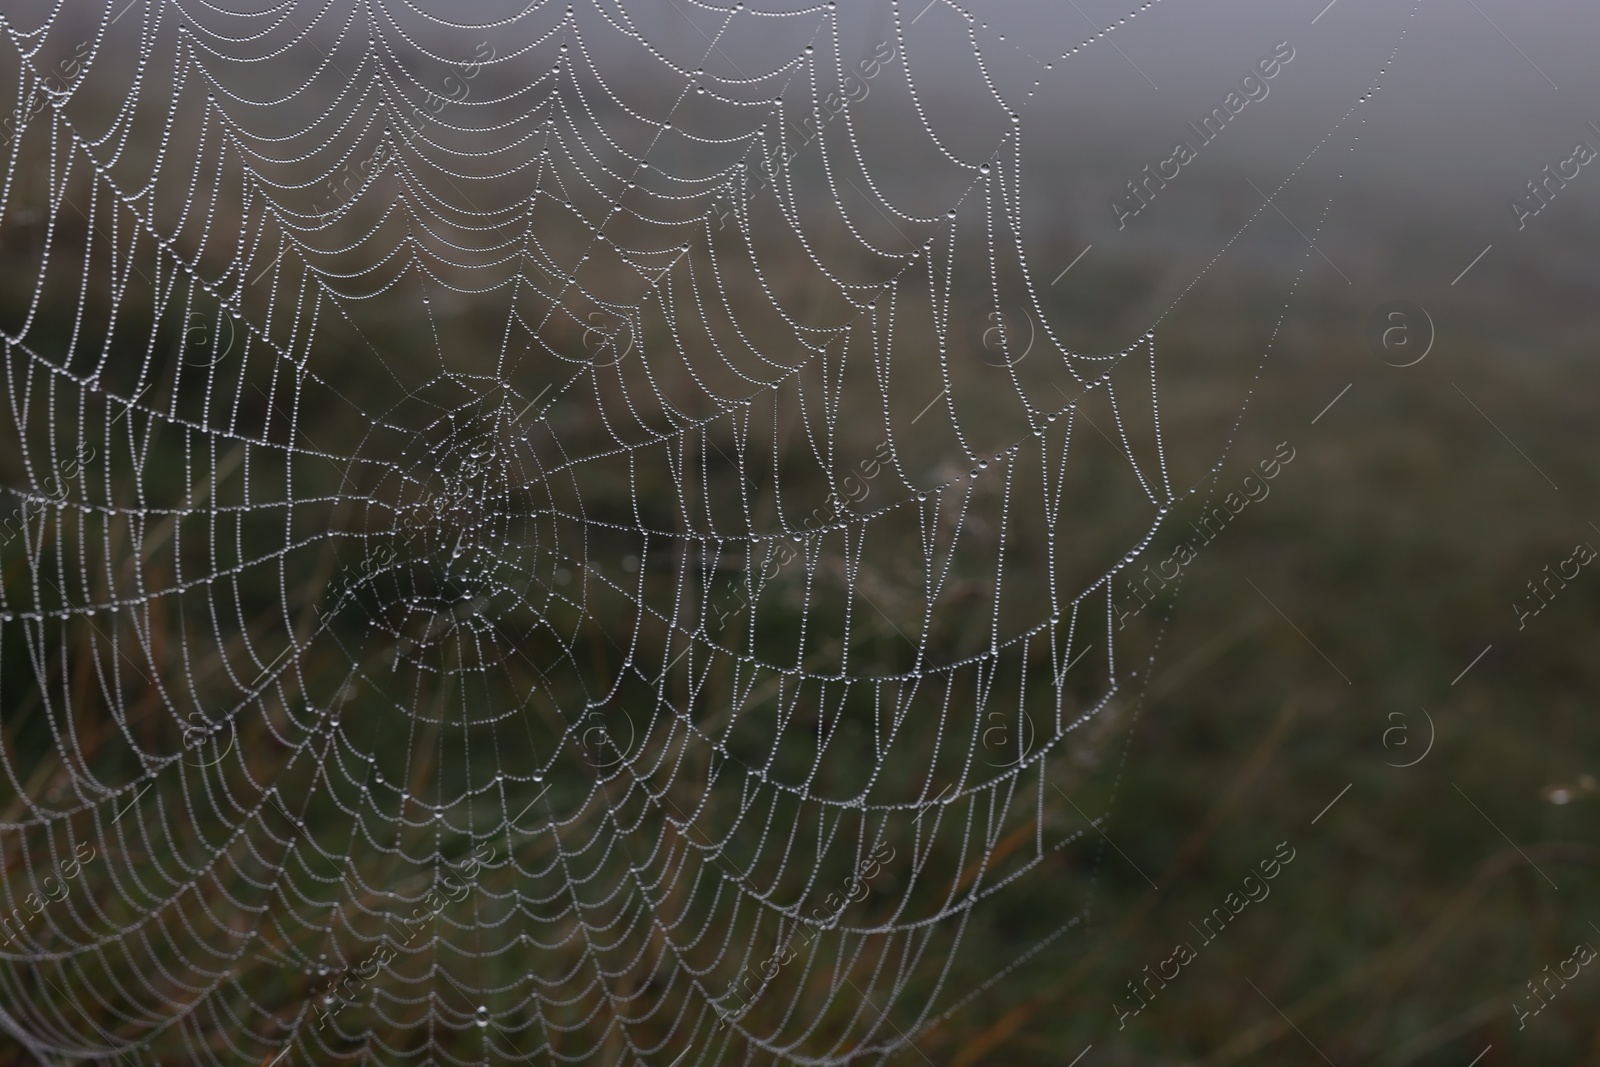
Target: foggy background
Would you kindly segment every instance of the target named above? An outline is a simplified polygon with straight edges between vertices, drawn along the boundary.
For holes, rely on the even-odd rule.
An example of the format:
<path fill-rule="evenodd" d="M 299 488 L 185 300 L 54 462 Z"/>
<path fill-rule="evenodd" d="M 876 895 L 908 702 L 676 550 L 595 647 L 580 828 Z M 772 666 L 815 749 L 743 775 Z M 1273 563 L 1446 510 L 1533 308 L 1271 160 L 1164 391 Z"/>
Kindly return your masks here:
<path fill-rule="evenodd" d="M 963 931 L 958 967 L 915 973 L 937 1018 L 864 997 L 907 1040 L 881 1060 L 957 1065 L 1600 1064 L 1600 976 L 1587 967 L 1522 1020 L 1534 984 L 1600 921 L 1600 722 L 1595 715 L 1600 588 L 1589 569 L 1527 619 L 1537 579 L 1600 530 L 1594 441 L 1600 265 L 1600 159 L 1587 165 L 1522 229 L 1508 204 L 1584 142 L 1600 150 L 1600 5 L 1483 0 L 1110 3 L 1104 0 L 695 4 L 685 0 L 572 0 L 585 51 L 558 53 L 565 2 L 230 8 L 163 8 L 69 3 L 46 35 L 52 3 L 7 2 L 4 76 L 57 67 L 80 40 L 100 42 L 69 113 L 86 138 L 115 128 L 109 171 L 254 321 L 284 332 L 305 271 L 255 286 L 274 242 L 236 276 L 230 240 L 247 231 L 232 158 L 216 167 L 217 217 L 185 211 L 190 171 L 212 182 L 205 114 L 223 114 L 253 144 L 282 204 L 310 212 L 333 161 L 369 156 L 396 103 L 374 93 L 372 35 L 412 101 L 427 100 L 486 42 L 496 55 L 428 130 L 454 171 L 417 180 L 454 214 L 416 239 L 435 275 L 407 270 L 411 220 L 391 210 L 413 191 L 387 172 L 335 222 L 300 235 L 351 302 L 304 351 L 319 379 L 292 421 L 268 408 L 261 365 L 175 361 L 187 337 L 142 289 L 72 274 L 100 246 L 68 208 L 48 245 L 52 145 L 38 128 L 4 150 L 14 189 L 0 231 L 0 324 L 75 374 L 70 338 L 125 315 L 110 391 L 133 396 L 151 363 L 171 412 L 234 389 L 239 433 L 310 432 L 331 455 L 389 460 L 364 434 L 380 413 L 405 431 L 448 402 L 416 384 L 439 364 L 500 383 L 543 435 L 526 455 L 605 455 L 623 412 L 645 432 L 736 411 L 746 385 L 712 364 L 707 325 L 675 364 L 660 320 L 629 320 L 627 338 L 656 346 L 615 373 L 639 395 L 643 363 L 662 408 L 640 414 L 607 383 L 567 392 L 595 355 L 591 322 L 658 299 L 642 279 L 595 252 L 591 232 L 622 194 L 598 182 L 527 210 L 555 265 L 612 304 L 564 292 L 537 328 L 513 322 L 507 284 L 525 265 L 473 244 L 474 226 L 532 189 L 520 118 L 557 62 L 580 66 L 566 119 L 622 156 L 650 156 L 650 174 L 592 167 L 655 195 L 647 222 L 623 233 L 663 272 L 701 224 L 727 265 L 718 288 L 740 310 L 782 305 L 808 330 L 853 319 L 836 281 L 864 292 L 895 276 L 908 252 L 953 233 L 948 337 L 913 324 L 895 337 L 892 385 L 853 365 L 827 446 L 854 464 L 894 433 L 909 479 L 871 484 L 872 509 L 988 472 L 957 600 L 934 613 L 933 644 L 952 661 L 987 648 L 988 582 L 1022 588 L 1004 607 L 1014 633 L 1048 618 L 1040 499 L 994 489 L 1003 450 L 1031 442 L 1035 411 L 1080 410 L 1059 565 L 1084 585 L 1127 564 L 1112 593 L 1126 607 L 1136 568 L 1167 558 L 1195 513 L 1156 507 L 1135 481 L 1129 458 L 1214 502 L 1279 447 L 1297 457 L 1163 598 L 1141 611 L 1064 684 L 1084 706 L 1115 692 L 1084 730 L 1067 736 L 1055 791 L 984 844 L 1000 877 L 1039 849 L 1039 864 Z M 49 992 L 32 977 L 66 939 L 16 949 L 0 967 L 34 1044 L 0 1036 L 0 1063 L 92 1062 L 74 1050 L 111 1032 L 143 1062 L 268 1060 L 287 1039 L 297 1062 L 376 1062 L 367 1044 L 295 1045 L 319 946 L 286 945 L 282 967 L 246 972 L 244 1024 L 162 1029 L 173 1008 Z M 570 591 L 606 569 L 651 605 L 677 604 L 686 573 L 732 583 L 725 560 L 634 534 L 677 521 L 667 467 L 594 466 L 583 503 L 613 521 L 583 563 L 538 557 L 533 582 Z M 720 423 L 701 448 L 703 509 L 785 537 L 832 484 L 791 405 L 818 391 L 814 365 L 772 390 L 770 465 L 732 473 L 705 457 L 734 450 Z M 0 795 L 7 835 L 31 833 L 37 792 L 66 797 L 90 771 L 47 714 L 53 682 L 6 629 L 3 755 L 35 776 Z M 725 216 L 719 184 L 782 104 L 787 135 L 884 41 L 896 47 L 865 100 L 813 141 L 786 170 L 786 199 Z M 580 1062 L 737 1063 L 746 1049 L 666 1017 L 628 1020 L 603 996 L 575 1007 L 568 1058 Z M 863 675 L 909 670 L 926 602 L 914 585 L 915 535 L 895 527 L 866 562 L 878 626 L 849 665 Z M 1282 841 L 1298 851 L 1272 889 L 1124 1026 L 1115 1014 L 1140 979 Z M 248 573 L 241 605 L 320 604 L 358 520 L 312 516 L 303 556 Z M 572 701 L 674 644 L 670 627 L 629 644 L 632 605 L 591 607 L 581 660 L 551 690 Z M 914 799 L 945 757 L 881 759 L 855 721 L 852 749 L 810 790 L 873 783 Z M 472 1023 L 437 1037 L 424 972 L 409 1017 L 370 1025 L 411 1062 L 485 1056 Z M 158 443 L 140 471 L 104 460 L 107 501 L 185 499 L 188 446 L 146 430 Z M 761 650 L 844 637 L 840 596 L 803 587 L 760 625 Z M 1282 41 L 1295 54 L 1209 145 L 1192 131 Z M 477 990 L 507 990 L 561 953 L 512 949 L 455 972 Z M 1120 228 L 1109 205 L 1183 140 L 1197 156 Z M 378 726 L 371 752 L 408 761 L 421 701 L 391 719 L 375 696 L 345 719 Z M 1408 300 L 1406 327 L 1427 352 L 1411 365 L 1371 339 L 1374 314 Z M 705 668 L 671 693 L 716 723 L 736 686 Z M 192 570 L 215 534 L 201 509 L 155 564 Z M 797 1038 L 791 1054 L 854 1058 L 855 1003 L 838 1030 Z M 8 612 L 35 602 L 34 551 L 5 556 Z M 936 869 L 967 885 L 978 866 L 965 838 L 925 845 Z M 39 411 L 15 404 L 19 428 L 0 461 L 14 494 L 29 484 L 20 459 Z M 669 782 L 736 807 L 708 757 Z M 1128 408 L 1062 388 L 1100 360 Z M 673 981 L 621 967 L 624 997 L 679 995 Z M 340 640 L 384 653 L 386 636 L 348 607 Z M 130 682 L 153 736 L 180 745 L 151 689 Z M 458 457 L 432 438 L 404 456 L 423 479 Z M 799 334 L 770 315 L 760 339 L 784 368 Z M 990 341 L 995 325 L 1039 342 L 1013 364 Z M 244 738 L 252 759 L 275 753 L 267 710 Z M 85 880 L 130 929 L 121 882 Z M 214 681 L 237 632 L 195 654 Z M 312 835 L 340 842 L 342 812 L 307 816 Z M 682 92 L 699 70 L 725 98 L 714 106 Z M 1012 682 L 1019 708 L 1060 668 Z M 62 625 L 62 663 L 96 645 Z M 557 797 L 594 779 L 556 763 Z M 106 753 L 106 781 L 136 781 L 121 753 Z M 1020 546 L 997 565 L 999 514 Z M 171 69 L 187 48 L 214 83 Z M 309 483 L 336 498 L 346 485 L 314 467 Z M 171 156 L 153 190 L 140 183 L 159 150 Z M 806 706 L 793 721 L 820 736 L 825 714 Z M 113 118 L 143 76 L 136 121 Z M 13 849 L 6 893 L 32 874 Z M 275 552 L 285 524 L 249 530 Z M 671 837 L 641 815 L 635 841 Z M 532 771 L 516 747 L 499 770 Z"/>

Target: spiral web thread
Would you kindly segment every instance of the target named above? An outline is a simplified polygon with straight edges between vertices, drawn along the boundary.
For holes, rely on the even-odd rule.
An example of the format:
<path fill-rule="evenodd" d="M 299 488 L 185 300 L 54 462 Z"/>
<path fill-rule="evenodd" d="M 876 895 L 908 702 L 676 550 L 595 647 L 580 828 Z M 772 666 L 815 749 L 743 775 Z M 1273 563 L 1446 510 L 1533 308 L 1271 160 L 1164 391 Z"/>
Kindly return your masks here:
<path fill-rule="evenodd" d="M 114 1055 L 127 1062 L 842 1062 L 899 1052 L 967 989 L 953 979 L 963 938 L 1067 840 L 1047 831 L 1063 766 L 1117 694 L 1111 585 L 1176 499 L 1161 442 L 1153 330 L 1121 353 L 1077 354 L 1060 344 L 1022 244 L 1020 131 L 1033 90 L 1099 37 L 1044 65 L 953 6 L 873 8 L 880 29 L 829 4 L 788 11 L 682 3 L 659 47 L 627 4 L 534 4 L 479 23 L 405 4 L 287 5 L 252 12 L 138 2 L 5 22 L 15 78 L 3 200 L 11 299 L 3 323 L 12 507 L 0 618 L 5 913 L 0 1022 L 43 1063 Z M 989 147 L 958 151 L 917 88 L 929 65 L 958 62 L 987 93 Z M 1138 523 L 1088 539 L 1081 454 L 1137 503 Z M 919 153 L 915 180 L 879 164 L 886 131 Z"/>

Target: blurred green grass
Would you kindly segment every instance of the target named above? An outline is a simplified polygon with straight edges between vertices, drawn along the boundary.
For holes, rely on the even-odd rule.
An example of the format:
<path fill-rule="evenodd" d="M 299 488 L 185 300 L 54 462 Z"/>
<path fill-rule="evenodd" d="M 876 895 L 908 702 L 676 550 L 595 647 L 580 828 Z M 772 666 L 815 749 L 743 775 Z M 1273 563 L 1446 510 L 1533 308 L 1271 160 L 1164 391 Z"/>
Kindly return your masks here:
<path fill-rule="evenodd" d="M 1415 368 L 1389 369 L 1361 348 L 1365 314 L 1382 295 L 1335 300 L 1319 293 L 1294 305 L 1219 478 L 1225 488 L 1282 439 L 1295 445 L 1296 462 L 1188 568 L 1176 603 L 1140 617 L 1128 644 L 1158 657 L 1096 726 L 1078 805 L 1092 816 L 1112 805 L 1105 836 L 1085 833 L 968 930 L 943 1002 L 977 988 L 1064 919 L 1088 907 L 1088 918 L 916 1042 L 933 1063 L 1065 1063 L 1091 1043 L 1096 1063 L 1293 1063 L 1336 1062 L 1464 1064 L 1488 1043 L 1484 1064 L 1600 1062 L 1600 1035 L 1585 974 L 1522 1032 L 1507 1005 L 1599 915 L 1594 791 L 1579 784 L 1595 767 L 1593 626 L 1600 596 L 1586 573 L 1523 632 L 1507 606 L 1539 569 L 1591 536 L 1592 402 L 1600 370 L 1568 348 L 1508 363 L 1501 315 L 1463 298 L 1428 305 L 1441 327 L 1436 353 Z M 1198 480 L 1225 444 L 1263 346 L 1281 281 L 1247 277 L 1216 284 L 1160 330 L 1163 409 L 1176 486 Z M 1146 965 L 1154 965 L 1281 840 L 1297 849 L 1297 860 L 1123 1032 L 1111 1007 Z M 1107 462 L 1075 474 L 1084 567 L 1120 550 L 1134 500 L 1125 472 Z M 538 614 L 589 649 L 590 662 L 570 661 L 552 703 L 588 699 L 621 668 L 619 633 L 585 629 L 582 613 L 554 599 Z M 6 643 L 4 702 L 8 748 L 39 760 L 56 755 L 23 647 Z M 1156 291 L 1163 266 L 1126 262 L 1059 296 L 1051 311 L 1090 330 L 1115 331 L 1105 307 L 1123 293 Z M 435 766 L 452 761 L 480 783 L 506 765 L 488 749 L 414 765 L 410 756 L 436 748 L 436 724 L 423 743 L 398 731 L 370 743 L 385 772 L 420 796 Z M 1003 441 L 1011 388 L 978 361 L 958 367 L 965 411 Z M 143 478 L 152 496 L 178 501 L 189 488 L 181 435 L 161 434 Z M 329 450 L 350 449 L 359 428 L 330 391 L 298 411 Z M 333 384 L 373 378 L 362 346 L 341 337 L 317 352 L 318 370 Z M 318 984 L 284 968 L 256 973 L 257 1000 L 288 1011 Z M 293 579 L 311 600 L 350 553 L 330 541 L 307 549 Z M 783 509 L 793 521 L 829 491 L 815 468 L 780 454 L 778 475 L 802 502 Z M 264 704 L 240 739 L 268 780 L 269 722 L 297 698 L 291 691 Z M 278 573 L 257 568 L 232 596 L 266 612 L 243 618 L 270 631 Z M 575 399 L 553 416 L 568 445 L 603 446 L 607 434 Z M 933 645 L 950 654 L 982 638 L 981 618 L 951 609 L 939 622 Z M 403 364 L 428 358 L 379 311 L 362 331 Z M 314 839 L 346 825 L 327 797 L 296 776 L 285 792 L 316 796 L 305 820 Z M 327 699 L 345 664 L 334 654 L 312 661 L 291 685 Z M 62 627 L 57 650 L 82 675 L 97 656 L 87 624 Z M 856 653 L 884 669 L 906 669 L 907 651 L 884 626 Z M 793 650 L 801 618 L 792 605 L 762 616 L 761 641 Z M 629 484 L 586 486 L 594 515 L 633 516 Z M 840 419 L 842 455 L 871 454 L 883 422 Z M 153 746 L 175 742 L 154 701 L 139 707 L 131 729 Z M 7 263 L 5 323 L 17 322 L 28 262 L 20 253 Z M 111 923 L 133 921 L 139 908 L 101 880 L 93 891 Z M 1085 827 L 1081 813 L 1052 797 L 1042 820 L 1056 837 Z M 591 794 L 593 774 L 568 774 L 551 803 L 571 811 Z M 213 849 L 230 827 L 198 820 L 178 843 Z M 1419 752 L 1424 706 L 1439 731 L 1431 754 L 1411 769 L 1388 767 Z M 538 664 L 564 652 L 564 640 L 543 631 L 521 647 Z M 64 344 L 69 303 L 45 314 L 41 348 Z M 340 713 L 351 722 L 379 721 L 382 694 L 364 694 Z M 340 474 L 307 463 L 297 484 L 332 495 Z M 28 568 L 6 553 L 6 593 L 23 602 Z M 105 737 L 104 712 L 86 703 L 73 711 L 88 734 Z M 526 972 L 526 963 L 508 952 L 485 987 Z M 727 704 L 727 673 L 711 674 L 703 706 Z M 61 789 L 70 765 L 38 763 L 45 788 Z M 834 768 L 840 781 L 859 780 L 868 762 L 842 757 Z M 130 338 L 150 333 L 136 303 L 124 308 Z M 158 333 L 153 350 L 175 360 L 181 338 Z M 106 459 L 109 482 L 132 482 L 115 451 Z M 464 314 L 446 328 L 470 339 L 483 325 Z M 1015 561 L 1019 577 L 1041 566 L 1036 544 Z M 405 884 L 407 865 L 390 859 L 381 884 Z M 1406 748 L 1383 747 L 1397 720 L 1410 729 Z M 256 472 L 258 494 L 282 493 L 270 469 Z M 564 726 L 556 717 L 530 746 L 547 747 Z M 4 457 L 7 485 L 25 483 L 14 454 Z M 198 672 L 229 693 L 218 659 Z M 647 635 L 653 651 L 673 648 L 663 626 Z M 1516 449 L 1521 447 L 1562 487 L 1554 491 Z M 360 611 L 334 625 L 357 641 Z M 327 508 L 300 519 L 308 532 L 329 521 Z M 268 426 L 269 405 L 249 398 L 249 413 Z M 554 343 L 579 352 L 582 337 L 571 329 Z M 674 508 L 662 505 L 647 517 L 668 528 Z M 1571 788 L 1571 803 L 1550 803 L 1553 786 Z M 604 823 L 604 802 L 585 817 L 591 830 Z M 1312 425 L 1311 420 L 1348 383 L 1352 389 Z M 639 550 L 622 538 L 596 555 Z M 905 584 L 885 567 L 886 597 Z M 274 548 L 277 529 L 260 533 L 257 549 Z M 98 769 L 138 774 L 126 758 Z M 162 622 L 179 627 L 191 603 Z M 909 772 L 889 784 L 913 793 Z M 1490 653 L 1452 683 L 1485 645 Z M 397 395 L 362 401 L 373 412 Z M 689 391 L 681 373 L 665 388 Z"/>

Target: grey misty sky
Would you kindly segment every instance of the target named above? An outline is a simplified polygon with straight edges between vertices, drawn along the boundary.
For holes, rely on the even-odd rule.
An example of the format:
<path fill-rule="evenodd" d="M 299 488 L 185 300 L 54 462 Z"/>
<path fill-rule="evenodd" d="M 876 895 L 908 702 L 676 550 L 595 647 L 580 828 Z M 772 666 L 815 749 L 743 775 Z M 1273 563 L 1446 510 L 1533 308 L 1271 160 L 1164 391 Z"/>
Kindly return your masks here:
<path fill-rule="evenodd" d="M 1258 131 L 1227 153 L 1235 164 L 1269 168 L 1280 159 L 1277 142 L 1297 159 L 1373 81 L 1399 42 L 1400 56 L 1384 78 L 1385 90 L 1365 111 L 1364 146 L 1351 159 L 1352 178 L 1397 192 L 1455 195 L 1522 185 L 1561 149 L 1563 159 L 1588 119 L 1600 124 L 1599 5 L 1582 0 L 1333 0 L 1166 0 L 1135 16 L 1136 0 L 984 0 L 966 5 L 971 24 L 946 0 L 899 0 L 899 18 L 915 56 L 920 89 L 949 122 L 994 121 L 999 107 L 983 92 L 970 53 L 969 28 L 997 85 L 1015 97 L 1036 77 L 1043 76 L 1040 92 L 1028 105 L 1028 132 L 1039 149 L 1067 139 L 1150 154 L 1187 120 L 1216 105 L 1255 59 L 1286 38 L 1297 49 L 1294 64 L 1273 86 L 1272 98 L 1249 121 Z M 813 39 L 821 51 L 833 48 L 824 11 L 789 18 L 760 18 L 749 12 L 815 9 L 814 0 L 753 0 L 734 17 L 680 0 L 597 0 L 606 11 L 626 10 L 628 21 L 675 63 L 748 73 L 769 69 Z M 839 40 L 847 63 L 895 36 L 891 0 L 839 0 Z M 414 7 L 457 22 L 503 19 L 527 7 L 526 0 L 428 0 Z M 443 42 L 505 31 L 443 31 L 397 5 L 384 6 L 421 39 Z M 589 45 L 601 59 L 621 42 L 586 3 L 575 4 Z M 1096 35 L 1094 27 L 1117 27 L 1108 38 L 1045 73 L 1037 65 Z M 13 21 L 26 26 L 43 18 L 46 0 L 17 0 Z M 325 40 L 346 23 L 346 3 L 321 18 L 314 36 Z M 67 3 L 63 18 L 92 25 L 104 5 Z M 144 9 L 139 5 L 125 18 L 131 44 Z M 609 75 L 626 78 L 640 67 L 633 55 Z"/>
<path fill-rule="evenodd" d="M 1593 50 L 1600 39 L 1600 5 L 1580 0 L 1334 0 L 1166 0 L 1133 17 L 1134 0 L 987 0 L 969 5 L 971 23 L 945 0 L 902 0 L 898 9 L 921 96 L 940 131 L 976 151 L 1007 121 L 971 53 L 976 40 L 984 72 L 1009 100 L 1026 99 L 1024 138 L 1033 189 L 1059 179 L 1059 203 L 1044 203 L 1038 221 L 1103 212 L 1105 201 L 1144 166 L 1166 158 L 1187 124 L 1217 106 L 1256 60 L 1287 39 L 1296 57 L 1271 84 L 1269 98 L 1248 108 L 1184 179 L 1186 197 L 1208 182 L 1250 181 L 1273 189 L 1354 105 L 1343 129 L 1361 134 L 1356 151 L 1322 150 L 1296 181 L 1306 192 L 1343 174 L 1346 188 L 1393 208 L 1511 218 L 1506 202 L 1546 166 L 1567 158 L 1580 137 L 1600 146 L 1600 72 Z M 755 0 L 733 16 L 680 0 L 597 0 L 608 13 L 620 11 L 672 63 L 728 75 L 760 73 L 793 59 L 808 40 L 830 54 L 836 37 L 812 0 Z M 585 2 L 576 4 L 585 43 L 610 78 L 647 86 L 644 98 L 666 101 L 682 89 L 680 77 L 648 62 Z M 896 34 L 891 0 L 840 0 L 838 41 L 847 66 Z M 515 37 L 502 29 L 446 31 L 395 5 L 385 6 L 417 39 L 451 54 L 469 54 L 472 40 Z M 417 6 L 454 21 L 503 19 L 526 7 L 525 0 L 480 0 L 469 6 L 432 0 Z M 1574 218 L 1600 216 L 1600 178 L 1586 174 L 1565 192 L 1562 210 Z M 917 161 L 879 154 L 873 162 L 891 177 L 889 188 L 920 180 Z M 338 3 L 313 34 L 325 44 L 347 22 Z M 45 0 L 18 0 L 14 21 L 25 25 L 44 12 Z M 921 132 L 879 127 L 878 144 L 921 139 Z M 1095 26 L 1115 32 L 1062 63 L 1059 54 L 1096 36 Z M 68 3 L 66 18 L 94 22 L 102 8 Z M 145 8 L 140 6 L 117 27 L 132 44 Z M 1355 105 L 1385 67 L 1381 92 L 1367 104 Z M 750 12 L 809 9 L 793 18 L 759 18 Z M 1033 78 L 1041 79 L 1036 97 L 1026 100 Z M 874 100 L 862 109 L 870 126 Z"/>
<path fill-rule="evenodd" d="M 1272 128 L 1250 153 L 1275 158 L 1270 142 L 1280 138 L 1308 148 L 1387 68 L 1381 93 L 1365 107 L 1362 145 L 1349 162 L 1353 178 L 1397 192 L 1468 195 L 1481 186 L 1511 192 L 1583 133 L 1587 119 L 1600 123 L 1600 65 L 1593 60 L 1600 34 L 1600 6 L 1573 0 L 1535 4 L 1519 0 L 1338 0 L 1329 8 L 1326 0 L 1214 0 L 1198 3 L 1166 1 L 1131 19 L 1132 3 L 1103 0 L 993 0 L 970 10 L 1038 58 L 1068 48 L 1126 17 L 1112 34 L 1053 73 L 1072 87 L 1044 97 L 1035 115 L 1062 113 L 1108 143 L 1146 141 L 1164 138 L 1218 103 L 1254 60 L 1279 40 L 1290 40 L 1297 54 L 1251 122 Z M 1079 59 L 1096 71 L 1091 85 L 1060 76 Z M 922 21 L 956 15 L 941 1 Z"/>
<path fill-rule="evenodd" d="M 1499 205 L 1586 134 L 1600 148 L 1600 137 L 1584 123 L 1600 122 L 1599 5 L 1578 0 L 1532 3 L 1522 0 L 1356 0 L 1166 0 L 1131 18 L 1138 5 L 1125 0 L 990 0 L 969 5 L 973 32 L 997 84 L 1025 92 L 1033 77 L 1043 77 L 1039 95 L 1028 104 L 1025 132 L 1035 154 L 1092 146 L 1091 158 L 1072 156 L 1073 164 L 1117 172 L 1165 157 L 1183 125 L 1218 104 L 1255 60 L 1288 39 L 1297 56 L 1239 128 L 1248 130 L 1206 164 L 1217 171 L 1242 170 L 1268 181 L 1294 166 L 1372 84 L 1384 89 L 1345 124 L 1360 126 L 1361 142 L 1336 168 L 1371 193 L 1415 199 L 1427 205 Z M 946 0 L 903 0 L 898 9 L 912 50 L 922 50 L 918 87 L 948 121 L 993 122 L 1000 108 L 981 91 L 970 58 L 961 55 L 968 23 Z M 684 56 L 702 53 L 725 17 L 671 0 L 631 6 L 637 24 Z M 893 36 L 889 0 L 847 0 L 839 5 L 842 48 L 865 54 L 873 42 Z M 723 38 L 729 55 L 759 70 L 762 35 L 780 52 L 789 43 L 776 28 L 749 37 L 734 31 Z M 1115 24 L 1114 33 L 1046 73 L 1037 66 Z M 1600 179 L 1596 179 L 1584 210 L 1600 205 Z"/>

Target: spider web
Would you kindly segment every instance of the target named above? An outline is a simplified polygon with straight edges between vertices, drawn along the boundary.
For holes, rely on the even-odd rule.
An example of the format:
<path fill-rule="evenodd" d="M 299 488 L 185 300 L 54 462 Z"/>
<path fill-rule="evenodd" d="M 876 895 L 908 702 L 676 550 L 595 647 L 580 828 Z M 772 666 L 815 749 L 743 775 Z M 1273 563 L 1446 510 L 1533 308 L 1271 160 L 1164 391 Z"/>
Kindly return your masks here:
<path fill-rule="evenodd" d="M 136 3 L 5 23 L 15 74 L 3 202 L 8 240 L 28 264 L 5 308 L 7 482 L 18 521 L 4 551 L 4 909 L 3 1025 L 43 1062 L 114 1055 L 130 1063 L 769 1061 L 831 1063 L 898 1052 L 958 1003 L 960 948 L 1057 849 L 1084 835 L 1047 819 L 1120 691 L 1112 586 L 1178 499 L 1161 434 L 1154 327 L 1114 353 L 1075 353 L 1060 338 L 1023 240 L 1021 130 L 1035 89 L 1109 30 L 1044 63 L 1021 64 L 972 16 L 941 2 L 932 9 L 537 3 L 471 22 L 399 2 L 252 9 Z M 943 124 L 922 88 L 932 68 L 956 64 L 982 93 L 987 123 Z M 1058 899 L 1059 933 L 1088 906 Z"/>

